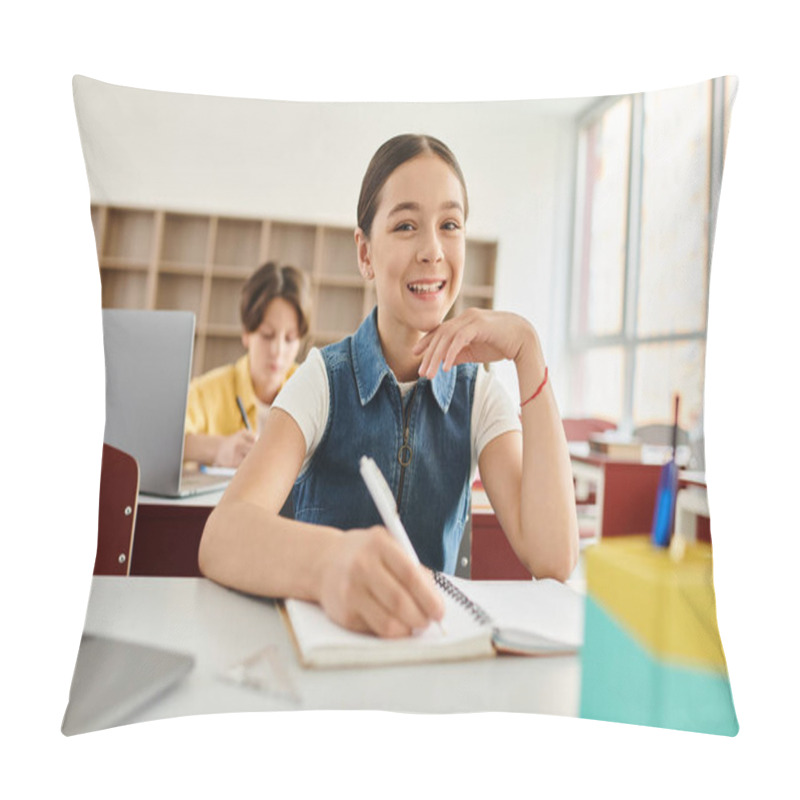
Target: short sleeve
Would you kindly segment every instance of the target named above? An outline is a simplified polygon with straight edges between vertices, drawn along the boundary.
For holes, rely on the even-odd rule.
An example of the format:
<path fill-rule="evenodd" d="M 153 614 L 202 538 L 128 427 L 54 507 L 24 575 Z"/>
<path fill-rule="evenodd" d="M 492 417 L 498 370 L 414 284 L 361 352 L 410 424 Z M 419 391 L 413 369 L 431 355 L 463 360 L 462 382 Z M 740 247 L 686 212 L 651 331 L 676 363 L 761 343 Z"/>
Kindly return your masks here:
<path fill-rule="evenodd" d="M 304 361 L 285 384 L 273 402 L 272 408 L 279 408 L 292 417 L 302 431 L 306 444 L 306 454 L 303 466 L 304 469 L 320 442 L 325 431 L 329 410 L 329 389 L 327 373 L 322 356 L 318 348 L 313 348 Z"/>
<path fill-rule="evenodd" d="M 472 437 L 472 456 L 473 468 L 477 463 L 484 447 L 495 438 L 509 431 L 522 431 L 518 408 L 502 385 L 493 374 L 480 366 L 477 374 L 471 421 Z"/>

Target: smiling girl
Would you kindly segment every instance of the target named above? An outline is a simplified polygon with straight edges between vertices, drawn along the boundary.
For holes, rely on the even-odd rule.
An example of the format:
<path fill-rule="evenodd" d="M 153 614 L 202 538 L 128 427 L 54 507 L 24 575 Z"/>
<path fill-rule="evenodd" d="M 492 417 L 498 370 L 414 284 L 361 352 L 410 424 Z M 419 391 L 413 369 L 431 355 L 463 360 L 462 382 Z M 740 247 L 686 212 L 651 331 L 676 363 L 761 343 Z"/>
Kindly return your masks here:
<path fill-rule="evenodd" d="M 433 137 L 407 134 L 392 138 L 375 153 L 362 182 L 355 236 L 359 270 L 366 281 L 374 281 L 378 305 L 350 338 L 311 353 L 276 399 L 260 438 L 207 522 L 200 546 L 200 568 L 209 578 L 247 592 L 275 597 L 295 597 L 318 602 L 332 619 L 349 628 L 399 637 L 442 617 L 443 604 L 426 567 L 452 573 L 470 506 L 470 490 L 477 466 L 496 515 L 516 554 L 535 577 L 567 578 L 575 566 L 578 550 L 577 523 L 568 450 L 538 337 L 531 324 L 515 314 L 470 309 L 444 322 L 458 294 L 464 273 L 467 190 L 459 165 L 447 146 Z M 395 494 L 401 518 L 423 566 L 413 564 L 379 522 L 378 513 L 359 475 L 359 458 L 366 453 L 377 462 Z M 519 408 L 480 364 L 508 359 L 515 364 L 522 400 Z M 282 519 L 278 512 L 291 491 L 295 520 Z"/>

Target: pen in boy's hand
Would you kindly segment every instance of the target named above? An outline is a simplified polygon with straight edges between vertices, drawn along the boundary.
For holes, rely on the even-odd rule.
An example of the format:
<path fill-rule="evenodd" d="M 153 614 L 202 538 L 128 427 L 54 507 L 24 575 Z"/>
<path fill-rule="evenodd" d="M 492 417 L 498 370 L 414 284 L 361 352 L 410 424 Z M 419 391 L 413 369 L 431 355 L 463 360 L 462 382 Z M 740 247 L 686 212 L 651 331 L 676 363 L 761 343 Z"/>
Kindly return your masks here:
<path fill-rule="evenodd" d="M 241 416 L 245 426 L 247 430 L 252 430 L 252 428 L 248 418 L 241 398 L 237 394 L 236 398 L 236 402 Z"/>

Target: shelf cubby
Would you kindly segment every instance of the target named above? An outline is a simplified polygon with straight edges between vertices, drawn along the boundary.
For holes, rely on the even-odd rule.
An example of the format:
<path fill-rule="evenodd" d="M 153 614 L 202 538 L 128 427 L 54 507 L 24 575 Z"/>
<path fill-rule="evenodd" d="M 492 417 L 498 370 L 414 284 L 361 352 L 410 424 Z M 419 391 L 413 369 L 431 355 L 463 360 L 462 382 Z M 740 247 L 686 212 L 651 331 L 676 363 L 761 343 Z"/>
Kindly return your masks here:
<path fill-rule="evenodd" d="M 260 260 L 263 224 L 260 220 L 224 218 L 220 218 L 218 222 L 213 262 L 215 271 L 219 273 L 230 271 L 235 274 L 239 274 L 243 268 L 250 272 L 253 264 L 258 264 Z"/>
<path fill-rule="evenodd" d="M 317 224 L 313 222 L 222 216 L 169 209 L 147 209 L 93 204 L 90 215 L 96 237 L 103 307 L 191 310 L 196 316 L 196 339 L 192 372 L 194 376 L 238 358 L 242 353 L 239 301 L 242 285 L 257 267 L 269 260 L 298 267 L 308 275 L 313 301 L 308 340 L 300 356 L 312 345 L 323 346 L 352 333 L 375 304 L 374 282 L 364 282 L 358 272 L 353 227 Z M 452 314 L 470 306 L 493 307 L 496 242 L 467 240 L 463 288 Z"/>
<path fill-rule="evenodd" d="M 155 226 L 154 215 L 150 212 L 139 210 L 132 210 L 111 208 L 104 216 L 103 239 L 99 246 L 101 258 L 119 259 L 146 264 L 150 262 L 152 255 L 152 244 Z"/>
<path fill-rule="evenodd" d="M 271 222 L 270 229 L 267 259 L 282 265 L 292 265 L 309 273 L 313 271 L 316 242 L 317 226 L 283 222 Z"/>
<path fill-rule="evenodd" d="M 469 286 L 485 286 L 494 287 L 494 272 L 497 246 L 495 242 L 473 241 L 467 241 L 464 275 L 464 285 Z"/>
<path fill-rule="evenodd" d="M 202 277 L 177 275 L 168 273 L 161 273 L 158 278 L 156 296 L 156 309 L 170 309 L 191 311 L 199 318 L 202 305 L 202 290 L 203 286 Z"/>
<path fill-rule="evenodd" d="M 231 278 L 227 277 L 212 277 L 211 282 L 210 302 L 208 316 L 208 324 L 223 323 L 229 323 L 234 319 L 237 323 L 237 328 L 241 330 L 238 324 L 240 320 L 240 300 L 242 289 L 245 284 L 245 278 Z"/>
<path fill-rule="evenodd" d="M 204 265 L 207 259 L 207 253 L 210 219 L 196 215 L 173 213 L 166 213 L 164 219 L 163 239 L 160 256 L 162 262 L 176 266 Z"/>
<path fill-rule="evenodd" d="M 320 276 L 339 276 L 351 278 L 357 281 L 361 280 L 358 270 L 357 259 L 357 253 L 353 230 L 349 229 L 337 229 L 325 228 L 322 233 Z"/>
<path fill-rule="evenodd" d="M 125 272 L 114 270 L 101 269 L 101 302 L 103 308 L 145 308 L 147 293 L 147 276 L 145 272 L 137 270 Z"/>

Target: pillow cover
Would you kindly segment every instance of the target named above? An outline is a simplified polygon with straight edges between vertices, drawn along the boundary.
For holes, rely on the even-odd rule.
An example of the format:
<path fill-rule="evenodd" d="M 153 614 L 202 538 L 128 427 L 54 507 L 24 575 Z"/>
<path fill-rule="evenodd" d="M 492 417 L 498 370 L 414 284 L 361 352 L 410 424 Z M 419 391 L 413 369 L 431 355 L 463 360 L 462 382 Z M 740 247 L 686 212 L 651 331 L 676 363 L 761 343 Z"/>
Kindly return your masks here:
<path fill-rule="evenodd" d="M 314 297 L 309 343 L 321 346 L 351 333 L 375 302 L 355 270 L 354 216 L 361 174 L 378 144 L 399 132 L 426 131 L 450 144 L 464 169 L 471 196 L 465 281 L 455 311 L 471 306 L 515 311 L 534 321 L 543 341 L 558 399 L 567 416 L 612 418 L 626 434 L 651 423 L 670 423 L 672 393 L 681 394 L 681 425 L 691 443 L 682 495 L 703 508 L 703 378 L 710 256 L 735 79 L 726 78 L 634 96 L 536 101 L 433 104 L 296 103 L 172 94 L 120 87 L 76 76 L 75 105 L 89 182 L 104 308 L 191 311 L 195 317 L 193 376 L 235 362 L 242 354 L 237 298 L 250 272 L 266 260 L 291 264 L 306 272 Z M 582 654 L 550 660 L 501 657 L 487 661 L 311 673 L 301 667 L 284 621 L 273 604 L 224 590 L 199 575 L 196 545 L 217 494 L 194 501 L 156 499 L 109 478 L 112 496 L 102 491 L 98 555 L 84 637 L 113 645 L 118 640 L 147 647 L 140 657 L 152 677 L 132 696 L 115 684 L 114 654 L 89 661 L 88 694 L 102 713 L 64 731 L 78 732 L 131 722 L 218 711 L 362 708 L 430 712 L 489 710 L 546 713 L 732 735 L 738 730 L 715 613 L 709 523 L 689 513 L 687 552 L 679 560 L 646 540 L 662 451 L 641 467 L 645 488 L 613 497 L 611 468 L 576 451 L 576 463 L 590 464 L 605 494 L 604 509 L 641 507 L 638 518 L 616 527 L 601 513 L 571 583 L 586 598 Z M 461 552 L 467 569 L 477 578 L 483 566 L 475 561 L 484 527 L 476 490 L 472 547 Z M 74 718 L 85 676 L 77 670 L 68 716 Z M 501 365 L 496 377 L 516 396 L 515 376 Z M 104 482 L 117 455 L 103 453 Z M 184 669 L 162 671 L 178 657 Z"/>

